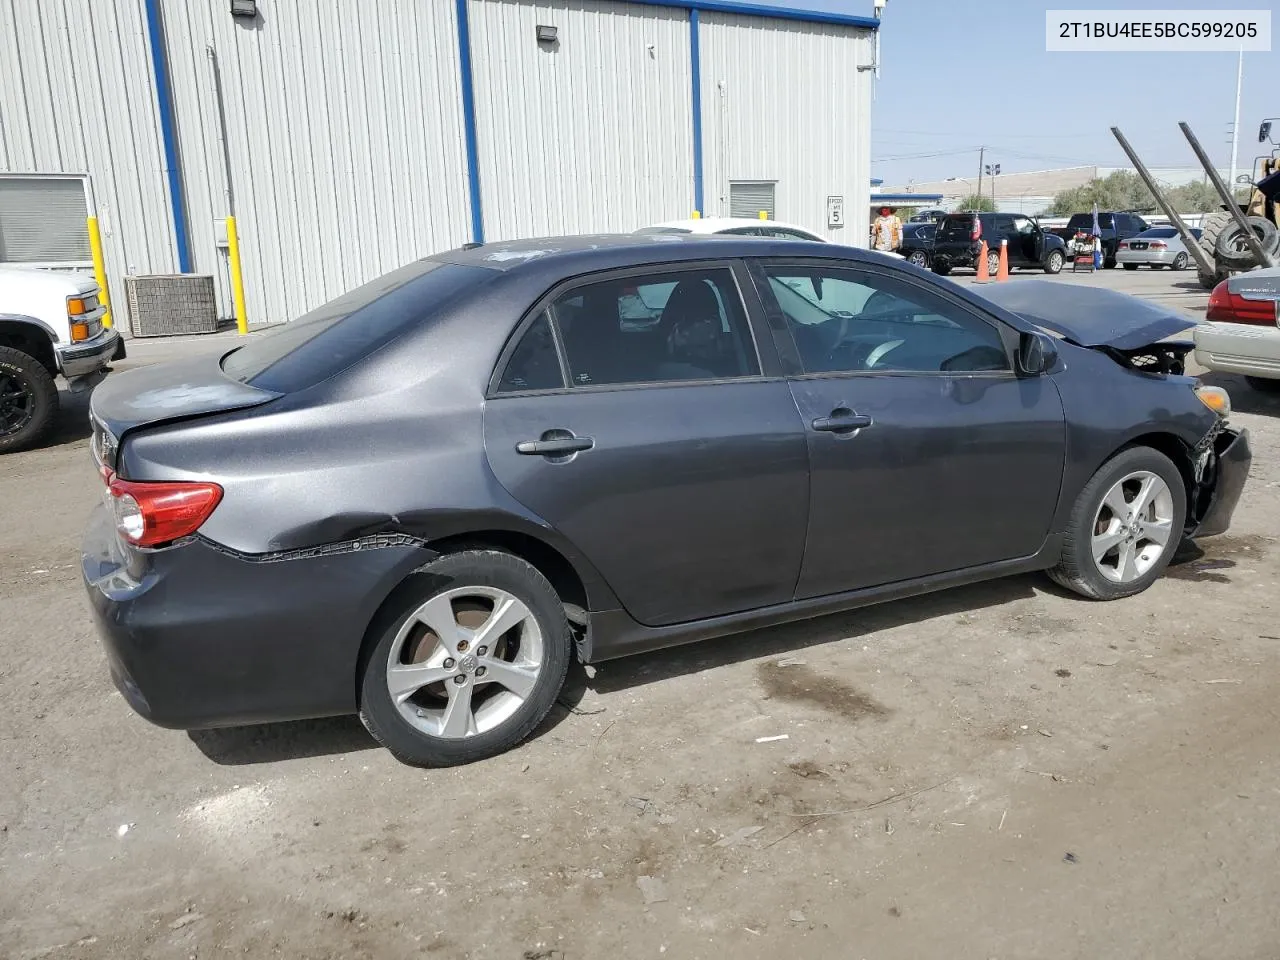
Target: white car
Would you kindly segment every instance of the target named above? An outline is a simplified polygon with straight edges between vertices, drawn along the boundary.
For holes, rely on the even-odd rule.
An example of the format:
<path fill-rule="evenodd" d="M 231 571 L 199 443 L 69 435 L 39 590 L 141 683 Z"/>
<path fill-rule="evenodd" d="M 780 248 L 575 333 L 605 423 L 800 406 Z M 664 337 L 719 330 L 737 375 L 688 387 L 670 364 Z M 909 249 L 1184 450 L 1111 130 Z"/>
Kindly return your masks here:
<path fill-rule="evenodd" d="M 829 242 L 807 229 L 779 221 L 745 218 L 725 218 L 707 217 L 665 222 L 644 227 L 634 232 L 638 234 L 689 234 L 751 236 L 822 242 Z M 900 254 L 890 252 L 889 256 L 902 259 Z"/>
<path fill-rule="evenodd" d="M 1239 274 L 1219 283 L 1212 292 L 1204 321 L 1194 331 L 1195 357 L 1198 364 L 1212 371 L 1243 374 L 1253 388 L 1270 393 L 1280 393 L 1280 267 Z"/>
<path fill-rule="evenodd" d="M 101 304 L 99 288 L 93 276 L 0 264 L 0 454 L 38 444 L 54 427 L 60 399 L 55 379 L 61 373 L 73 390 L 89 388 L 100 379 L 112 360 L 125 357 L 124 342 L 117 331 L 104 327 L 105 307 Z"/>

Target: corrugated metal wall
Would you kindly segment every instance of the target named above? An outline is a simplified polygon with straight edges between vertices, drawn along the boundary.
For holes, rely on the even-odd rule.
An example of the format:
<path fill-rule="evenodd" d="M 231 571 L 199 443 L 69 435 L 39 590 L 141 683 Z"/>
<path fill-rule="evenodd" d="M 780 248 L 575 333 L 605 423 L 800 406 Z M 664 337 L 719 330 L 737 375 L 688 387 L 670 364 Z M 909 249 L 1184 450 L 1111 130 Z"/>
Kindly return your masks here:
<path fill-rule="evenodd" d="M 285 320 L 408 261 L 470 240 L 455 6 L 445 0 L 404 0 L 354 4 L 259 0 L 259 17 L 252 21 L 232 19 L 225 0 L 164 0 L 163 9 L 195 269 L 218 274 L 226 313 L 225 255 L 215 247 L 215 220 L 226 216 L 226 166 L 220 132 L 212 48 L 221 80 L 234 204 L 241 242 L 248 313 L 254 322 Z"/>
<path fill-rule="evenodd" d="M 547 0 L 540 2 L 469 0 L 482 196 L 486 240 L 559 234 L 629 231 L 656 221 L 687 217 L 694 208 L 690 38 L 688 11 L 597 0 Z M 556 45 L 539 44 L 535 30 L 539 24 L 556 26 L 559 36 Z"/>
<path fill-rule="evenodd" d="M 109 277 L 116 278 L 133 271 L 168 272 L 177 268 L 143 6 L 141 2 L 94 2 L 90 0 L 0 0 L 0 171 L 19 173 L 89 173 L 94 188 Z"/>
<path fill-rule="evenodd" d="M 866 247 L 869 227 L 871 72 L 860 72 L 857 65 L 873 63 L 871 32 L 825 24 L 703 13 L 700 34 L 705 186 L 705 203 L 710 214 L 727 215 L 730 180 L 776 180 L 776 219 L 807 227 L 836 242 Z M 827 230 L 826 198 L 843 195 L 846 227 Z"/>

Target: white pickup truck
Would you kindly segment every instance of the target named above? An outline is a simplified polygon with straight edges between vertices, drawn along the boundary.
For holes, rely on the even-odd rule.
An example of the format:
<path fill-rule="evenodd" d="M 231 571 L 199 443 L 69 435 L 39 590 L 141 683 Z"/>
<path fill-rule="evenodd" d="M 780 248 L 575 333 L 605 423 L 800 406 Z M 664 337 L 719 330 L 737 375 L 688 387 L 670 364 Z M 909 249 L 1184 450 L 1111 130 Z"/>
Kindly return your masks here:
<path fill-rule="evenodd" d="M 106 310 L 99 300 L 100 289 L 92 276 L 0 264 L 0 455 L 39 444 L 55 426 L 60 397 L 55 378 L 62 374 L 73 391 L 91 388 L 106 372 L 111 361 L 125 357 L 125 342 L 118 332 L 103 325 Z"/>

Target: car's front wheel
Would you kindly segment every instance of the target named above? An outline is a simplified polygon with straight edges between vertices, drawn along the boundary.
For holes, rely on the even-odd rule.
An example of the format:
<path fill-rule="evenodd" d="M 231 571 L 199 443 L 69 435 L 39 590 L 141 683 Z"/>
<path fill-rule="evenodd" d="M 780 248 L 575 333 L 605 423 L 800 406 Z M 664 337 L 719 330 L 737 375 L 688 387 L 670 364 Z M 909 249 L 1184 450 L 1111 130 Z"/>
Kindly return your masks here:
<path fill-rule="evenodd" d="M 360 683 L 360 717 L 371 735 L 403 762 L 424 766 L 447 766 L 475 761 L 506 751 L 526 738 L 549 711 L 564 682 L 572 650 L 572 637 L 561 600 L 541 572 L 518 556 L 491 550 L 471 550 L 443 556 L 417 571 L 404 583 L 374 628 L 362 664 Z"/>
<path fill-rule="evenodd" d="M 1185 524 L 1186 502 L 1184 482 L 1176 466 L 1163 454 L 1149 447 L 1130 447 L 1103 465 L 1078 495 L 1067 528 L 1060 564 L 1048 573 L 1060 585 L 1090 599 L 1113 600 L 1142 592 L 1163 573 L 1180 541 Z"/>
<path fill-rule="evenodd" d="M 39 360 L 27 353 L 13 348 L 0 346 L 0 453 L 13 452 L 31 447 L 40 442 L 54 427 L 59 404 L 58 391 L 53 377 Z"/>
<path fill-rule="evenodd" d="M 1064 264 L 1064 256 L 1061 251 L 1053 250 L 1048 254 L 1043 265 L 1043 269 L 1046 274 L 1055 275 L 1060 273 Z"/>

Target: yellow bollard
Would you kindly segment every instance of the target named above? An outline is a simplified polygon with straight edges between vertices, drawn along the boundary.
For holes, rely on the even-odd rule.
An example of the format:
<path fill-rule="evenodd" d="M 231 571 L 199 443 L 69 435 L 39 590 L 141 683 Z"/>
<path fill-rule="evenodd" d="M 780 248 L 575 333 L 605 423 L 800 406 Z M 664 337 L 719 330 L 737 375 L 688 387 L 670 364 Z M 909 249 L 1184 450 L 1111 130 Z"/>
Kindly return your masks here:
<path fill-rule="evenodd" d="M 759 219 L 764 220 L 768 219 L 767 211 L 761 209 L 758 214 Z"/>
<path fill-rule="evenodd" d="M 108 310 L 103 316 L 103 325 L 107 328 L 112 327 L 113 323 L 109 307 L 109 299 L 104 257 L 99 226 L 96 216 L 91 216 L 86 219 L 95 279 L 99 288 L 99 299 L 101 303 Z"/>
<path fill-rule="evenodd" d="M 238 236 L 234 217 L 228 216 L 226 220 L 226 227 L 234 309 L 238 332 L 242 335 L 247 334 L 248 329 Z"/>
<path fill-rule="evenodd" d="M 694 210 L 692 213 L 692 219 L 700 219 L 701 215 L 700 211 Z"/>

